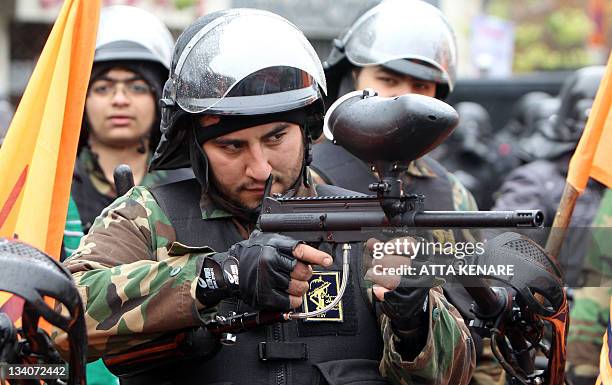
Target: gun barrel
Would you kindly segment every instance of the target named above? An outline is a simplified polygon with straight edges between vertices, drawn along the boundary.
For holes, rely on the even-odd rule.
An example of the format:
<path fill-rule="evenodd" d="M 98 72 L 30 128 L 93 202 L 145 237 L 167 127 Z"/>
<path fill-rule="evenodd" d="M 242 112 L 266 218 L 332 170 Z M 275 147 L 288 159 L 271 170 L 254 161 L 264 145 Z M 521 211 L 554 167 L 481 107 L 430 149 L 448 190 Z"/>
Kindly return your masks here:
<path fill-rule="evenodd" d="M 357 231 L 365 228 L 388 227 L 421 227 L 444 228 L 448 227 L 459 228 L 467 228 L 476 227 L 480 228 L 493 227 L 540 227 L 543 222 L 543 215 L 541 211 L 535 210 L 495 211 L 424 211 L 406 215 L 395 223 L 389 221 L 382 210 L 376 211 L 366 211 L 326 212 L 322 210 L 318 210 L 311 212 L 272 214 L 261 214 L 259 223 L 261 230 L 266 232 L 309 231 Z"/>
<path fill-rule="evenodd" d="M 519 227 L 539 227 L 543 224 L 544 217 L 542 212 L 538 210 L 517 210 L 513 211 L 425 211 L 417 213 L 414 218 L 415 225 L 419 227 Z"/>

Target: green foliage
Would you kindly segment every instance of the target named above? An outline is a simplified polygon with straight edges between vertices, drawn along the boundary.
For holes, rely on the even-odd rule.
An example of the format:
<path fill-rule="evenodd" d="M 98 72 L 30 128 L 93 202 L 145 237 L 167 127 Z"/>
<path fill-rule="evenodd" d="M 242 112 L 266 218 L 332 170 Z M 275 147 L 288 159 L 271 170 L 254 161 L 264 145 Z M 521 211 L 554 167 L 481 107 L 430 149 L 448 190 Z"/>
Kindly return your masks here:
<path fill-rule="evenodd" d="M 197 1 L 198 0 L 174 0 L 174 4 L 176 8 L 180 10 L 186 8 L 196 5 Z"/>
<path fill-rule="evenodd" d="M 584 46 L 587 37 L 591 31 L 591 22 L 586 14 L 584 10 L 574 9 L 563 9 L 552 14 L 547 18 L 546 23 L 550 34 L 558 46 L 564 48 Z"/>
<path fill-rule="evenodd" d="M 579 7 L 559 6 L 551 11 L 537 13 L 529 13 L 531 9 L 538 9 L 538 0 L 518 0 L 511 2 L 507 0 L 491 0 L 487 9 L 488 13 L 505 19 L 512 20 L 515 24 L 515 42 L 514 71 L 519 72 L 528 72 L 536 70 L 549 70 L 572 69 L 591 64 L 587 48 L 587 40 L 592 28 L 592 23 L 588 16 L 586 7 Z"/>

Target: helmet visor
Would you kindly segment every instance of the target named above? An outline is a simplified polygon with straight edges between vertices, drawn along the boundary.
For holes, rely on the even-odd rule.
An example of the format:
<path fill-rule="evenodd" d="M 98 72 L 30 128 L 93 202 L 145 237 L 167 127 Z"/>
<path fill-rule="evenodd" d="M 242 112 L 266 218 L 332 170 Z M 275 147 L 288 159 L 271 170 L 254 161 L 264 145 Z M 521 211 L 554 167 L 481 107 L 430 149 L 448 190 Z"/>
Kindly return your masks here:
<path fill-rule="evenodd" d="M 181 108 L 189 113 L 250 114 L 280 112 L 307 105 L 320 97 L 319 87 L 326 93 L 326 85 L 323 70 L 317 55 L 303 34 L 287 21 L 267 12 L 250 12 L 248 17 L 238 17 L 240 10 L 214 20 L 197 33 L 186 46 L 178 60 L 172 76 L 176 93 L 174 99 Z"/>
<path fill-rule="evenodd" d="M 429 4 L 418 1 L 386 1 L 363 15 L 345 35 L 345 50 L 348 60 L 353 64 L 361 67 L 391 63 L 394 70 L 428 80 L 444 83 L 452 83 L 455 76 L 456 66 L 456 54 L 455 38 L 450 27 L 439 10 Z M 433 67 L 439 71 L 425 71 L 415 62 L 408 62 L 400 59 L 407 59 L 424 62 Z"/>

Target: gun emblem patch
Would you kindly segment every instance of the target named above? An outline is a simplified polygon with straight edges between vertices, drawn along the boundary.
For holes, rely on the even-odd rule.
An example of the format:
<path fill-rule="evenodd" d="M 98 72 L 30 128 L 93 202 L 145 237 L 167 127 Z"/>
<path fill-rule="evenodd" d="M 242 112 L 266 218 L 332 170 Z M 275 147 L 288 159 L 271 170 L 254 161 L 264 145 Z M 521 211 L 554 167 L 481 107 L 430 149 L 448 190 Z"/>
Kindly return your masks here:
<path fill-rule="evenodd" d="M 304 295 L 303 302 L 304 311 L 309 312 L 319 310 L 330 304 L 335 299 L 338 294 L 340 286 L 340 272 L 336 271 L 314 271 L 312 277 L 309 282 L 309 287 L 308 292 Z M 306 318 L 303 322 L 343 322 L 343 309 L 341 300 L 338 304 L 328 311 L 317 316 Z"/>

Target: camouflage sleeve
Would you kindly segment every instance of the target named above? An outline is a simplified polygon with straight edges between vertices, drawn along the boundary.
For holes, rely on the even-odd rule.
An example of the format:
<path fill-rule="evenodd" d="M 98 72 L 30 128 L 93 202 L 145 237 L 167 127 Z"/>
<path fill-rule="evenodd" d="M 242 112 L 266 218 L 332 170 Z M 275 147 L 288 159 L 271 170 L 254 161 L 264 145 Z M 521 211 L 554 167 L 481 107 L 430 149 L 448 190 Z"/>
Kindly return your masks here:
<path fill-rule="evenodd" d="M 574 290 L 574 302 L 570 315 L 570 324 L 568 336 L 567 355 L 568 363 L 566 372 L 575 384 L 591 382 L 593 384 L 599 373 L 599 364 L 601 347 L 603 342 L 602 338 L 608 326 L 610 298 L 612 294 L 612 237 L 610 233 L 610 228 L 612 224 L 612 190 L 608 189 L 604 193 L 591 228 L 591 243 L 586 255 L 582 269 L 585 286 Z"/>
<path fill-rule="evenodd" d="M 470 383 L 477 385 L 494 385 L 503 382 L 502 377 L 504 374 L 503 369 L 495 357 L 490 347 L 490 338 L 482 338 L 482 347 L 478 352 L 478 361 Z M 454 174 L 449 174 L 449 179 L 452 185 L 454 209 L 458 211 L 474 211 L 478 210 L 477 204 L 471 192 L 467 190 Z M 485 229 L 475 230 L 461 229 L 461 235 L 464 240 L 473 243 L 494 237 L 499 231 L 492 229 Z"/>
<path fill-rule="evenodd" d="M 417 357 L 412 361 L 404 361 L 396 348 L 399 341 L 397 336 L 392 332 L 389 318 L 384 315 L 382 317 L 382 334 L 385 346 L 380 366 L 381 373 L 389 379 L 391 383 L 401 385 L 413 384 L 417 385 L 424 384 L 442 385 L 447 384 L 468 384 L 474 370 L 476 355 L 470 333 L 461 316 L 455 308 L 447 302 L 439 288 L 430 289 L 429 304 L 430 319 L 427 332 L 428 333 L 426 345 Z"/>
<path fill-rule="evenodd" d="M 478 207 L 476 202 L 471 192 L 466 189 L 463 185 L 457 178 L 456 176 L 451 173 L 448 173 L 449 180 L 452 186 L 452 193 L 454 208 L 457 211 L 477 211 Z"/>
<path fill-rule="evenodd" d="M 602 337 L 605 333 L 608 322 L 610 297 L 612 293 L 612 287 L 584 287 L 577 289 L 574 293 L 574 303 L 570 315 L 570 324 L 567 349 L 568 361 L 567 370 L 570 377 L 574 379 L 583 378 L 595 379 L 599 372 L 599 359 L 602 343 Z"/>
<path fill-rule="evenodd" d="M 78 249 L 65 263 L 72 275 L 84 302 L 89 343 L 88 358 L 96 358 L 105 353 L 123 350 L 129 347 L 152 339 L 166 332 L 200 324 L 199 303 L 195 298 L 196 285 L 204 254 L 186 254 L 175 256 L 168 250 L 175 238 L 174 229 L 149 191 L 143 187 L 135 187 L 104 210 L 94 223 L 89 233 L 82 239 Z M 66 334 L 59 332 L 53 336 L 60 348 L 67 348 Z"/>

